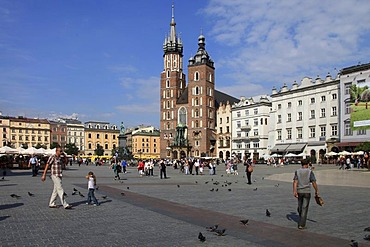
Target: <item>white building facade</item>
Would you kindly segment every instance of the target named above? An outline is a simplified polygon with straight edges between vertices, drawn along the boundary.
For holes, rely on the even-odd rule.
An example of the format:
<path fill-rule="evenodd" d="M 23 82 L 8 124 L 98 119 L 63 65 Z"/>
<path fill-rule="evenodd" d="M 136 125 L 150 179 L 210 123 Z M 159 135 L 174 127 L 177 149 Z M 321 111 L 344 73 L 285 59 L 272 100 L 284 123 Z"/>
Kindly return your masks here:
<path fill-rule="evenodd" d="M 234 103 L 232 107 L 232 154 L 242 159 L 246 158 L 250 159 L 257 160 L 267 155 L 268 150 L 267 148 L 268 144 L 271 104 L 270 97 L 265 95 L 248 98 L 242 97 L 238 103 Z"/>
<path fill-rule="evenodd" d="M 340 83 L 341 87 L 340 94 L 340 104 L 341 108 L 340 117 L 340 141 L 337 145 L 340 150 L 344 150 L 351 151 L 359 144 L 370 140 L 370 127 L 368 123 L 366 127 L 366 123 L 362 128 L 352 128 L 351 121 L 351 102 L 350 91 L 352 85 L 355 85 L 357 87 L 362 87 L 366 86 L 370 87 L 370 63 L 365 64 L 353 66 L 347 68 L 343 68 L 339 73 L 340 77 Z M 360 99 L 359 99 L 359 104 L 367 104 Z M 368 115 L 367 121 L 370 121 L 370 115 Z M 361 97 L 361 95 L 357 95 Z"/>
<path fill-rule="evenodd" d="M 300 154 L 307 156 L 315 157 L 316 161 L 324 157 L 325 153 L 333 147 L 339 140 L 339 86 L 339 78 L 334 79 L 328 74 L 324 80 L 319 78 L 313 79 L 306 77 L 302 80 L 300 86 L 295 81 L 290 89 L 285 85 L 278 91 L 274 88 L 271 95 L 272 103 L 271 117 L 272 121 L 270 126 L 269 139 L 269 148 L 270 154 L 275 153 L 282 155 L 289 153 Z"/>

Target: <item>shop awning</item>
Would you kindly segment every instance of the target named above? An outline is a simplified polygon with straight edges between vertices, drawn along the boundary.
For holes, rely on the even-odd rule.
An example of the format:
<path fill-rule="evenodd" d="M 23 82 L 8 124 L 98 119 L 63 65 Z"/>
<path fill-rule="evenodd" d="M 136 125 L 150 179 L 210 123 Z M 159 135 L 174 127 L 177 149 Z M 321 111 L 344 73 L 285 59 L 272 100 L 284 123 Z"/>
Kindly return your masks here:
<path fill-rule="evenodd" d="M 282 152 L 286 152 L 286 149 L 291 145 L 289 144 L 278 144 L 274 146 L 270 151 L 273 153 L 280 152 L 278 153 Z"/>
<path fill-rule="evenodd" d="M 288 152 L 302 152 L 302 151 L 306 145 L 306 143 L 300 143 L 298 144 L 290 144 L 290 146 L 285 150 Z"/>

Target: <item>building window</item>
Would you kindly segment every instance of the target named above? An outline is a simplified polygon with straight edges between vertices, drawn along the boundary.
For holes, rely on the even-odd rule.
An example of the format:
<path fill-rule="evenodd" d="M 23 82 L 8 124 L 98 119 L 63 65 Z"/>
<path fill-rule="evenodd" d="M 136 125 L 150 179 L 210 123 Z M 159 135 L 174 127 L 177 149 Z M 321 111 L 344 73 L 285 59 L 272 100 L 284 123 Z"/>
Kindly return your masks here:
<path fill-rule="evenodd" d="M 281 140 L 282 138 L 282 131 L 281 130 L 277 130 L 277 140 Z"/>
<path fill-rule="evenodd" d="M 281 123 L 282 119 L 281 121 L 281 115 L 278 115 L 277 123 L 279 123 L 277 124 Z"/>
<path fill-rule="evenodd" d="M 239 110 L 237 113 L 237 117 L 241 117 L 241 114 Z"/>
<path fill-rule="evenodd" d="M 357 131 L 357 135 L 366 135 L 366 129 L 361 129 Z"/>
<path fill-rule="evenodd" d="M 226 118 L 226 123 L 229 123 L 229 117 Z"/>
<path fill-rule="evenodd" d="M 326 96 L 321 96 L 321 101 L 324 102 L 326 101 Z"/>
<path fill-rule="evenodd" d="M 258 119 L 256 117 L 254 120 L 254 126 L 258 126 Z"/>
<path fill-rule="evenodd" d="M 291 102 L 288 102 L 287 107 L 290 108 L 291 108 Z"/>
<path fill-rule="evenodd" d="M 222 127 L 220 127 L 219 132 L 221 135 L 222 133 Z"/>
<path fill-rule="evenodd" d="M 350 94 L 350 90 L 352 83 L 345 83 L 345 95 L 349 95 Z"/>
<path fill-rule="evenodd" d="M 220 124 L 222 124 L 222 118 L 218 119 L 220 120 Z"/>
<path fill-rule="evenodd" d="M 310 119 L 315 119 L 315 110 L 311 110 L 310 113 Z"/>
<path fill-rule="evenodd" d="M 332 116 L 337 116 L 337 107 L 335 106 L 333 107 L 332 108 Z"/>
<path fill-rule="evenodd" d="M 326 117 L 325 108 L 322 108 L 321 111 L 321 116 L 320 114 L 321 118 L 325 118 Z"/>
<path fill-rule="evenodd" d="M 353 134 L 353 132 L 351 128 L 350 123 L 346 123 L 348 124 L 345 124 L 345 131 L 344 135 L 347 136 L 352 136 Z"/>
<path fill-rule="evenodd" d="M 108 139 L 108 134 L 105 134 L 105 139 Z"/>
<path fill-rule="evenodd" d="M 237 133 L 237 137 L 240 138 L 241 136 L 241 132 L 239 130 Z"/>
<path fill-rule="evenodd" d="M 338 94 L 334 93 L 332 95 L 332 100 L 336 100 L 337 99 L 337 95 Z"/>
<path fill-rule="evenodd" d="M 291 122 L 292 121 L 291 118 L 291 113 L 288 113 L 287 116 L 287 122 Z"/>
<path fill-rule="evenodd" d="M 258 113 L 258 108 L 255 108 L 254 111 L 254 115 L 257 115 Z"/>
<path fill-rule="evenodd" d="M 338 136 L 338 129 L 337 125 L 333 125 L 331 126 L 332 132 L 332 136 Z"/>
<path fill-rule="evenodd" d="M 245 110 L 245 115 L 248 116 L 249 116 L 249 110 Z"/>
<path fill-rule="evenodd" d="M 197 70 L 194 74 L 194 80 L 197 81 L 199 80 L 199 73 Z"/>
<path fill-rule="evenodd" d="M 315 138 L 315 127 L 311 127 L 309 128 L 310 130 L 310 138 Z"/>
<path fill-rule="evenodd" d="M 254 130 L 254 136 L 258 136 L 258 129 L 254 129 L 253 132 Z"/>
<path fill-rule="evenodd" d="M 311 104 L 314 104 L 315 102 L 315 98 L 311 98 L 310 100 Z"/>
<path fill-rule="evenodd" d="M 278 109 L 281 109 L 281 104 L 278 104 Z"/>
<path fill-rule="evenodd" d="M 345 104 L 345 114 L 350 114 L 350 104 L 351 103 L 347 102 Z"/>
<path fill-rule="evenodd" d="M 303 113 L 302 112 L 298 112 L 298 121 L 302 121 L 303 117 Z"/>
<path fill-rule="evenodd" d="M 288 140 L 292 139 L 292 129 L 287 129 L 287 139 L 290 139 Z"/>
<path fill-rule="evenodd" d="M 302 106 L 303 102 L 302 100 L 299 100 L 298 103 L 299 106 Z"/>
<path fill-rule="evenodd" d="M 322 137 L 326 137 L 326 127 L 325 126 L 321 126 L 320 129 L 320 136 Z"/>
<path fill-rule="evenodd" d="M 302 128 L 297 128 L 297 139 L 302 139 L 303 134 L 302 133 Z"/>
<path fill-rule="evenodd" d="M 241 126 L 241 125 L 240 121 L 237 121 L 237 128 L 240 128 Z"/>
<path fill-rule="evenodd" d="M 230 133 L 229 126 L 227 126 L 226 129 L 226 133 Z"/>
<path fill-rule="evenodd" d="M 253 148 L 259 148 L 259 142 L 255 142 L 254 144 L 253 142 Z"/>

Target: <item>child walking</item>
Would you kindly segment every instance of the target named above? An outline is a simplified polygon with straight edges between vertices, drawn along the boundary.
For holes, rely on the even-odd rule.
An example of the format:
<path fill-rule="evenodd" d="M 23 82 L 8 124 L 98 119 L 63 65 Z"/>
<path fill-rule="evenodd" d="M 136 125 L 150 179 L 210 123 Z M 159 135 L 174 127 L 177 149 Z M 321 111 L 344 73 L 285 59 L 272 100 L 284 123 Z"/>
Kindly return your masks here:
<path fill-rule="evenodd" d="M 86 177 L 86 178 L 88 181 L 88 196 L 86 204 L 88 205 L 93 201 L 94 204 L 92 205 L 96 206 L 100 205 L 99 204 L 94 194 L 95 190 L 96 182 L 96 176 L 90 171 Z"/>

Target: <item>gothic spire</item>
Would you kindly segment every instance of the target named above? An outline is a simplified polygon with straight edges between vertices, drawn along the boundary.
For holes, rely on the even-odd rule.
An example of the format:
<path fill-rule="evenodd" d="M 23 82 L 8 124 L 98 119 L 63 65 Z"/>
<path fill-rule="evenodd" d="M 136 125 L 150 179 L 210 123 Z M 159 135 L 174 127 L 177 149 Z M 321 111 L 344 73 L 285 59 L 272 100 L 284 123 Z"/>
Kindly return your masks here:
<path fill-rule="evenodd" d="M 163 46 L 164 53 L 173 52 L 177 52 L 181 54 L 182 56 L 183 51 L 183 47 L 181 39 L 176 33 L 176 24 L 174 14 L 174 4 L 172 4 L 172 15 L 170 25 L 170 34 L 165 39 Z"/>

